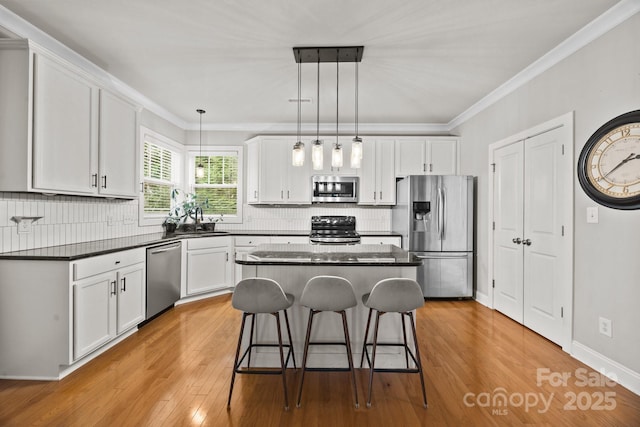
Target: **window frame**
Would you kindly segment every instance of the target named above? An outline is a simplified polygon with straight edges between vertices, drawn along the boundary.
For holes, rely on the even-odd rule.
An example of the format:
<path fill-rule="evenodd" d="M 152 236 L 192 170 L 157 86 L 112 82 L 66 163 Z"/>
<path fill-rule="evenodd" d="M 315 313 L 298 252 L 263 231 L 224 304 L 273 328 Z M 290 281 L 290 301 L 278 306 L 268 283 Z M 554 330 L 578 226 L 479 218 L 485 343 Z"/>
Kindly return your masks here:
<path fill-rule="evenodd" d="M 189 192 L 195 192 L 195 157 L 200 156 L 208 156 L 219 155 L 225 153 L 235 153 L 237 157 L 237 172 L 238 176 L 237 185 L 236 216 L 227 215 L 223 215 L 222 219 L 223 223 L 236 224 L 241 224 L 243 221 L 243 176 L 244 178 L 243 170 L 244 160 L 243 155 L 244 151 L 242 146 L 210 146 L 202 147 L 201 151 L 199 147 L 189 146 L 186 150 L 185 160 L 186 164 L 185 170 L 187 174 L 185 178 L 185 182 Z M 215 215 L 214 218 L 219 218 L 219 215 Z"/>
<path fill-rule="evenodd" d="M 144 189 L 144 182 L 154 182 L 154 179 L 145 179 L 144 174 L 144 146 L 146 141 L 168 150 L 175 154 L 175 162 L 172 161 L 172 170 L 175 166 L 176 170 L 172 172 L 173 188 L 182 189 L 184 181 L 184 164 L 185 154 L 184 145 L 161 134 L 143 126 L 140 126 L 139 143 L 139 154 L 140 158 L 139 167 L 140 188 L 139 207 L 139 226 L 160 225 L 163 223 L 169 212 L 163 213 L 153 213 L 155 214 L 146 213 L 144 208 L 145 204 Z"/>

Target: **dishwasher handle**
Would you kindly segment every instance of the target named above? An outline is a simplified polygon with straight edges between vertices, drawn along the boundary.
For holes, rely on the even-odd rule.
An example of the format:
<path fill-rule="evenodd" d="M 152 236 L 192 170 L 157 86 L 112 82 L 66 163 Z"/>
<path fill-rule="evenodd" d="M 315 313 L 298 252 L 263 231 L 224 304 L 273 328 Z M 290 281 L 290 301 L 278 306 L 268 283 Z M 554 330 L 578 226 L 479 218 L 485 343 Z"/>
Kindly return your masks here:
<path fill-rule="evenodd" d="M 163 246 L 157 249 L 150 248 L 150 254 L 154 255 L 155 254 L 171 251 L 180 248 L 181 245 L 182 244 L 178 243 L 171 246 Z"/>

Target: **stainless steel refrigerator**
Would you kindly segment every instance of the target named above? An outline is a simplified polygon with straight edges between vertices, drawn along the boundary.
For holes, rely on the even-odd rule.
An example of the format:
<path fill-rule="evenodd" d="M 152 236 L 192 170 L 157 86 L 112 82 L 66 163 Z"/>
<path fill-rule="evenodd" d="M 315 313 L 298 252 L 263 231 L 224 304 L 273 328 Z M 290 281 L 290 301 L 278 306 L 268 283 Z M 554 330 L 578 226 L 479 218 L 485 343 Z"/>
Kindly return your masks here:
<path fill-rule="evenodd" d="M 399 180 L 397 184 L 397 204 L 392 210 L 392 230 L 401 233 L 403 249 L 411 252 L 423 259 L 423 265 L 418 268 L 418 279 L 425 297 L 434 298 L 458 298 L 474 297 L 474 177 L 447 175 L 435 176 L 412 175 Z"/>

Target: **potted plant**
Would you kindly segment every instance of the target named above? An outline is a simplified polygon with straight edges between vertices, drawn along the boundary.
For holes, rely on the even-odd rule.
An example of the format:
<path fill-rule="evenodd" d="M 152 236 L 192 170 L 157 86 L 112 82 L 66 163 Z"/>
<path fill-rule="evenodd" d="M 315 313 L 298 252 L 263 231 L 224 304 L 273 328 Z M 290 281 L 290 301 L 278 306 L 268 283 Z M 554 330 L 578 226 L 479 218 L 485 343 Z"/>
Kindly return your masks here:
<path fill-rule="evenodd" d="M 165 229 L 166 234 L 174 233 L 175 232 L 180 221 L 180 219 L 172 215 L 172 213 L 169 213 L 169 214 L 165 219 L 162 225 Z"/>
<path fill-rule="evenodd" d="M 171 199 L 173 203 L 173 207 L 165 220 L 166 224 L 174 223 L 183 231 L 195 232 L 199 228 L 206 229 L 210 228 L 212 232 L 216 223 L 222 219 L 217 217 L 214 222 L 212 216 L 209 219 L 211 225 L 204 226 L 208 223 L 203 223 L 203 210 L 209 207 L 209 199 L 199 200 L 196 193 L 184 193 L 179 201 L 181 191 L 177 189 L 173 189 L 171 193 Z M 190 218 L 192 221 L 188 222 Z"/>
<path fill-rule="evenodd" d="M 203 222 L 202 224 L 202 228 L 204 231 L 208 231 L 212 232 L 215 230 L 215 226 L 217 222 L 219 222 L 223 221 L 222 214 L 218 217 L 208 217 L 208 222 Z"/>

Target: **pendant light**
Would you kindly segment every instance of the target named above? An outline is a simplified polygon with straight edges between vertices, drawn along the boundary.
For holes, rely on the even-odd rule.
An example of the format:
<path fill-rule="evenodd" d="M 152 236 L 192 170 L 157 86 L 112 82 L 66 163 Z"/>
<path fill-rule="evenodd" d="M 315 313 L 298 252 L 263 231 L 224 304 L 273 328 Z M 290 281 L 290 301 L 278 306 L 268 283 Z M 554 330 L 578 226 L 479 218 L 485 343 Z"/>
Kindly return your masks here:
<path fill-rule="evenodd" d="M 358 135 L 358 88 L 359 78 L 358 67 L 358 63 L 356 60 L 355 65 L 355 136 L 352 141 L 351 154 L 350 164 L 351 168 L 358 169 L 361 167 L 361 162 L 363 155 L 362 139 Z M 356 49 L 356 57 L 358 51 Z"/>
<path fill-rule="evenodd" d="M 343 166 L 343 157 L 342 148 L 339 142 L 338 136 L 339 132 L 339 62 L 340 61 L 336 60 L 336 141 L 333 148 L 332 153 L 332 161 L 331 163 L 332 167 L 339 168 Z M 337 52 L 336 57 L 339 58 L 339 48 L 335 51 Z"/>
<path fill-rule="evenodd" d="M 312 162 L 314 170 L 322 170 L 324 166 L 323 165 L 323 142 L 319 138 L 319 98 L 320 90 L 319 92 L 320 76 L 320 55 L 318 50 L 317 73 L 317 119 L 316 134 L 316 138 L 313 142 L 312 149 Z"/>
<path fill-rule="evenodd" d="M 297 141 L 294 145 L 292 153 L 292 165 L 300 167 L 304 165 L 304 159 L 305 155 L 304 150 L 304 144 L 301 140 L 301 62 L 298 62 L 298 92 L 297 103 L 298 107 L 297 114 Z"/>
<path fill-rule="evenodd" d="M 205 110 L 201 109 L 196 109 L 197 113 L 199 113 L 200 117 L 200 140 L 199 144 L 200 148 L 199 159 L 198 164 L 195 171 L 196 178 L 203 178 L 205 175 L 205 170 L 201 160 L 202 158 L 202 116 L 205 112 Z"/>

